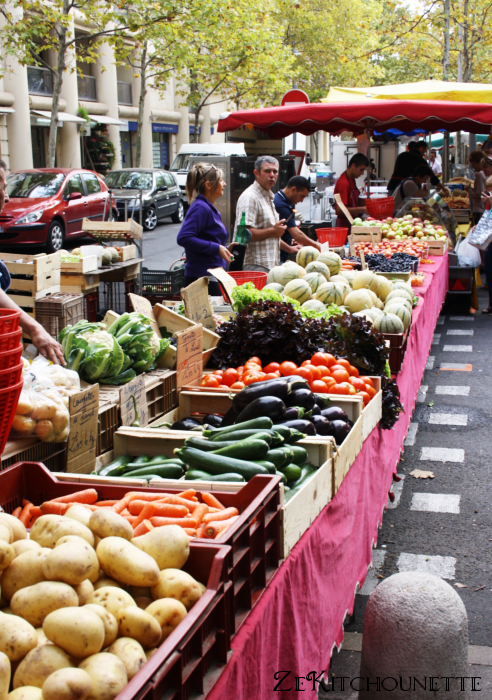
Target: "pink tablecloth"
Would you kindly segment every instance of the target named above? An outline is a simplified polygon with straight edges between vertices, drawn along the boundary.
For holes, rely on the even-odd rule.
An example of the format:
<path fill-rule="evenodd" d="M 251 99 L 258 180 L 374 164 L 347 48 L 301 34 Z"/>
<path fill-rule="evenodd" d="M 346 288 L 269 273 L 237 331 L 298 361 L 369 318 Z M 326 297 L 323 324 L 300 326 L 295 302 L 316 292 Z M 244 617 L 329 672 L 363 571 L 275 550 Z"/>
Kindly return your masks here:
<path fill-rule="evenodd" d="M 334 645 L 341 645 L 343 638 L 343 621 L 347 611 L 352 612 L 357 584 L 362 585 L 372 558 L 371 550 L 387 499 L 387 495 L 396 469 L 430 348 L 436 323 L 448 286 L 448 257 L 433 257 L 434 264 L 421 266 L 428 278 L 418 292 L 422 299 L 415 310 L 405 358 L 397 380 L 406 411 L 391 431 L 375 429 L 368 438 L 334 499 L 321 513 L 291 552 L 233 641 L 234 655 L 209 696 L 210 700 L 252 700 L 308 698 L 315 700 L 312 680 L 300 680 L 297 691 L 295 678 L 327 669 Z M 276 672 L 291 672 L 275 692 Z"/>

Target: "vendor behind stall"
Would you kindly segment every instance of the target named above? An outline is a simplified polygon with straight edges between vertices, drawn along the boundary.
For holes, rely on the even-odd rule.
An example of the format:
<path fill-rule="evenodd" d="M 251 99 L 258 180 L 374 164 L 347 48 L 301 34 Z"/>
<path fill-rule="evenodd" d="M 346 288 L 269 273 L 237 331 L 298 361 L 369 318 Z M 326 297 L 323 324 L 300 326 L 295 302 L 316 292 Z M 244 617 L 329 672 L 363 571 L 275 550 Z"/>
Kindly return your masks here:
<path fill-rule="evenodd" d="M 360 193 L 355 181 L 362 175 L 363 175 L 369 166 L 369 161 L 365 155 L 361 153 L 356 153 L 350 160 L 347 170 L 338 178 L 334 190 L 334 195 L 339 194 L 342 202 L 354 218 L 364 213 L 367 213 L 367 209 L 363 204 L 364 200 L 360 199 Z M 336 203 L 335 208 L 337 215 L 337 227 L 341 227 L 350 228 L 350 223 Z"/>
<path fill-rule="evenodd" d="M 415 169 L 422 164 L 427 164 L 425 157 L 427 149 L 427 144 L 423 141 L 418 142 L 412 141 L 408 143 L 408 149 L 397 156 L 392 176 L 388 184 L 388 194 L 392 195 L 401 182 L 406 179 L 413 176 Z M 432 173 L 434 180 L 438 182 L 438 178 Z M 436 184 L 434 181 L 432 184 Z"/>
<path fill-rule="evenodd" d="M 295 220 L 295 205 L 301 202 L 309 195 L 310 189 L 310 183 L 305 177 L 299 176 L 293 176 L 288 182 L 286 187 L 275 194 L 274 203 L 276 209 L 281 219 L 285 219 L 287 228 L 281 239 L 280 246 L 280 261 L 282 263 L 288 260 L 290 255 L 298 252 L 302 246 L 312 246 L 321 251 L 321 245 L 311 239 L 299 229 Z"/>
<path fill-rule="evenodd" d="M 425 184 L 427 178 L 429 178 L 434 174 L 430 166 L 426 164 L 420 164 L 414 171 L 411 177 L 405 178 L 393 193 L 395 201 L 395 206 L 394 210 L 395 214 L 401 207 L 404 200 L 409 197 L 418 197 L 422 185 Z"/>

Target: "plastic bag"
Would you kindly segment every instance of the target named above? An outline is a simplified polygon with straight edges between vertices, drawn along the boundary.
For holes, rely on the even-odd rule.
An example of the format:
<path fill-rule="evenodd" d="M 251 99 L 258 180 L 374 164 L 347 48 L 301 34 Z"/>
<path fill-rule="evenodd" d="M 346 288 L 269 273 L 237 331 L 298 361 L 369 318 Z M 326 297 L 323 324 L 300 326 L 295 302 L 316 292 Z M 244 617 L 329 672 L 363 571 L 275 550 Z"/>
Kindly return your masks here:
<path fill-rule="evenodd" d="M 469 240 L 470 233 L 469 236 L 460 242 L 456 249 L 460 266 L 471 266 L 475 268 L 481 266 L 481 257 L 478 248 L 472 245 Z"/>
<path fill-rule="evenodd" d="M 24 373 L 24 386 L 20 396 L 9 437 L 13 439 L 34 437 L 44 442 L 64 442 L 68 439 L 69 431 L 69 419 L 68 396 L 62 396 L 57 387 L 45 372 L 37 373 L 31 369 Z"/>
<path fill-rule="evenodd" d="M 486 210 L 477 225 L 471 230 L 466 239 L 467 242 L 472 246 L 480 250 L 485 251 L 492 241 L 492 210 Z"/>

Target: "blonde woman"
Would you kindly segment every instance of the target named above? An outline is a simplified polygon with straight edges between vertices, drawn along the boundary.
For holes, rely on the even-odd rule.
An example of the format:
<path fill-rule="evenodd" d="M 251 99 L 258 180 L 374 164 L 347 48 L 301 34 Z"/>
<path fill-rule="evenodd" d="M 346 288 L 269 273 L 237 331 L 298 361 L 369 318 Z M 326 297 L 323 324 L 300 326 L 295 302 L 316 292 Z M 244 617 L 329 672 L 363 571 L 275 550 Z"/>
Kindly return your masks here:
<path fill-rule="evenodd" d="M 214 204 L 223 194 L 226 184 L 223 179 L 223 172 L 215 166 L 207 163 L 199 163 L 192 166 L 187 176 L 186 191 L 190 205 L 177 238 L 177 243 L 185 249 L 186 258 L 185 271 L 185 282 L 186 286 L 202 277 L 209 276 L 208 269 L 222 266 L 224 269 L 233 257 L 227 247 L 228 232 L 222 221 L 221 216 Z M 220 288 L 217 281 L 209 281 L 208 290 L 213 297 L 221 294 Z"/>

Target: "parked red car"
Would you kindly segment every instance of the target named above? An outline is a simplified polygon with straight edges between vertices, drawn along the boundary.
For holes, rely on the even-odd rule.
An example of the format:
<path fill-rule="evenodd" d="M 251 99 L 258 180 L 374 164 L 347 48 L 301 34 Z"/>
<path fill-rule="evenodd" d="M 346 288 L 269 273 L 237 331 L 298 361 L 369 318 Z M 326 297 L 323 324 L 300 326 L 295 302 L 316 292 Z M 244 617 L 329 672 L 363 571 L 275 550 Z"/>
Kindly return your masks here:
<path fill-rule="evenodd" d="M 85 235 L 82 229 L 82 220 L 86 218 L 96 220 L 110 219 L 108 187 L 99 175 L 91 171 L 80 169 L 54 168 L 50 169 L 35 169 L 15 172 L 8 176 L 6 188 L 9 200 L 0 214 L 0 245 L 3 250 L 9 246 L 26 245 L 35 246 L 44 245 L 49 253 L 60 249 L 66 239 Z M 114 206 L 113 216 L 117 217 L 117 212 Z"/>

